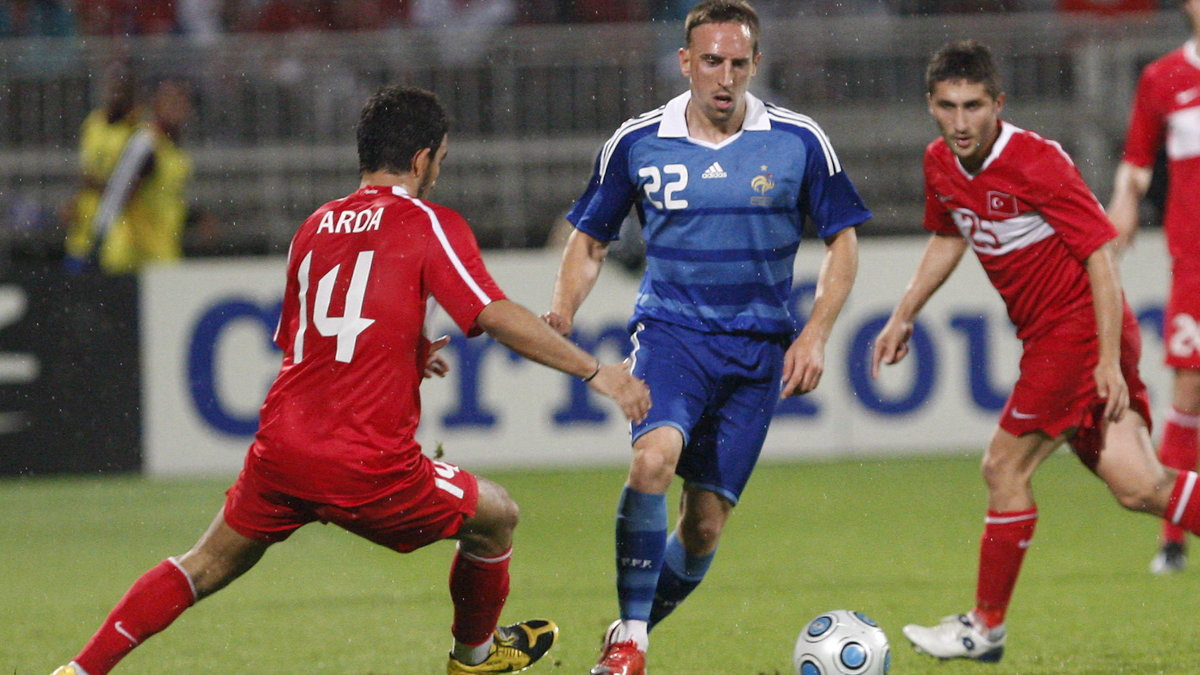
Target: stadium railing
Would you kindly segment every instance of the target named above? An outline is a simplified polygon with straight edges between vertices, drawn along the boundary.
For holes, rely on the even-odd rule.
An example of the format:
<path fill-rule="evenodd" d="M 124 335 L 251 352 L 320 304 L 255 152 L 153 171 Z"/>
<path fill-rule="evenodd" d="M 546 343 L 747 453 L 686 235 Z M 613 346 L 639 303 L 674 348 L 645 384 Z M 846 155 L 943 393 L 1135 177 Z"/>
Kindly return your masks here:
<path fill-rule="evenodd" d="M 99 76 L 106 61 L 122 54 L 131 59 L 144 82 L 165 76 L 187 77 L 197 92 L 197 113 L 186 134 L 197 168 L 190 199 L 222 222 L 218 252 L 284 252 L 294 226 L 320 202 L 355 188 L 353 128 L 362 99 L 380 83 L 405 83 L 432 89 L 446 102 L 454 121 L 451 156 L 434 197 L 468 215 L 485 247 L 538 247 L 582 187 L 599 144 L 626 118 L 660 105 L 684 87 L 673 54 L 682 37 L 678 24 L 516 26 L 485 33 L 456 30 L 225 36 L 202 46 L 182 37 L 5 41 L 0 69 L 0 249 L 54 249 L 62 237 L 57 215 L 77 186 L 75 151 L 79 123 L 99 99 Z M 923 67 L 930 52 L 947 39 L 973 36 L 991 45 L 1000 58 L 1010 100 L 1005 117 L 1064 143 L 1101 199 L 1106 198 L 1138 72 L 1147 62 L 1184 42 L 1187 28 L 1179 12 L 1169 11 L 1116 19 L 1047 13 L 952 15 L 932 17 L 863 16 L 772 22 L 764 28 L 764 68 L 754 88 L 760 95 L 814 118 L 829 132 L 845 166 L 877 215 L 870 233 L 916 232 L 921 210 L 920 152 L 935 133 L 924 106 Z"/>

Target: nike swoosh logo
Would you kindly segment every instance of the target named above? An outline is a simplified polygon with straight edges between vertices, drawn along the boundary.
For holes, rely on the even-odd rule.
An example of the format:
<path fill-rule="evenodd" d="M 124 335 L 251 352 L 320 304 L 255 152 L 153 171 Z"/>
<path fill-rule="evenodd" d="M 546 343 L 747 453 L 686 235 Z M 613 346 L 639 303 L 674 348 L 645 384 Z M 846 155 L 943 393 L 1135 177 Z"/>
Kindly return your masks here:
<path fill-rule="evenodd" d="M 1200 97 L 1200 88 L 1192 88 L 1176 94 L 1176 101 L 1177 105 L 1185 105 Z"/>
<path fill-rule="evenodd" d="M 136 646 L 140 643 L 135 637 L 124 628 L 121 621 L 117 621 L 114 625 L 114 629 L 119 633 L 131 641 L 132 644 Z"/>
<path fill-rule="evenodd" d="M 1033 419 L 1038 416 L 1035 414 L 1030 414 L 1022 413 L 1014 408 L 1010 413 L 1013 418 L 1019 419 Z"/>

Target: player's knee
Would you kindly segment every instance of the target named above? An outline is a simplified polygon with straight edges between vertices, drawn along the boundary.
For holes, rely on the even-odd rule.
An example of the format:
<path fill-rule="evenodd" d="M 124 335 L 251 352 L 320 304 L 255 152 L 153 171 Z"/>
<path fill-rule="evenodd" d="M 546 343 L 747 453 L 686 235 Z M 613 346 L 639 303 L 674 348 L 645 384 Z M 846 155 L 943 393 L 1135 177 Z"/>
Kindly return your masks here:
<path fill-rule="evenodd" d="M 716 549 L 723 529 L 723 520 L 715 518 L 703 518 L 693 521 L 684 520 L 682 531 L 685 547 L 690 555 L 705 555 Z"/>
<path fill-rule="evenodd" d="M 498 527 L 510 535 L 517 526 L 520 519 L 520 507 L 505 491 L 498 518 Z"/>
<path fill-rule="evenodd" d="M 985 456 L 981 464 L 981 474 L 986 485 L 993 492 L 1010 488 L 1015 483 L 1020 480 L 1011 461 L 990 454 Z"/>
<path fill-rule="evenodd" d="M 1157 503 L 1160 501 L 1158 492 L 1152 484 L 1112 486 L 1112 492 L 1119 505 L 1130 511 L 1160 514 L 1164 511 L 1163 505 Z"/>
<path fill-rule="evenodd" d="M 669 486 L 674 475 L 675 465 L 674 459 L 654 449 L 645 449 L 637 452 L 631 467 L 630 482 L 635 489 L 648 492 L 662 492 Z"/>

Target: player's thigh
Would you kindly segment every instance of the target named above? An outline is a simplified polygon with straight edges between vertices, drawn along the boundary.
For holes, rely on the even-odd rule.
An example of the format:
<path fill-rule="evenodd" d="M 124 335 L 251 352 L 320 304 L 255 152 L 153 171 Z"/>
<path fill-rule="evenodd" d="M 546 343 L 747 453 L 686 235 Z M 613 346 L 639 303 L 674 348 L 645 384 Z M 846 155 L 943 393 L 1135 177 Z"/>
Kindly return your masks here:
<path fill-rule="evenodd" d="M 472 552 L 485 556 L 502 555 L 511 545 L 512 533 L 519 521 L 519 507 L 502 485 L 481 477 L 476 477 L 478 488 L 478 500 L 474 515 L 466 519 L 454 537 Z"/>
<path fill-rule="evenodd" d="M 248 461 L 235 482 L 226 493 L 226 500 L 222 512 L 225 523 L 236 532 L 249 539 L 272 543 L 285 540 L 298 528 L 317 519 L 310 509 L 311 504 L 277 490 L 260 478 L 252 462 Z"/>
<path fill-rule="evenodd" d="M 453 537 L 459 533 L 466 522 L 476 515 L 479 496 L 479 481 L 474 475 L 451 464 L 431 460 L 422 455 L 409 480 L 370 502 L 352 507 L 321 505 L 314 510 L 322 522 L 331 522 L 374 543 L 403 553 L 412 551 L 438 541 Z"/>
<path fill-rule="evenodd" d="M 1035 431 L 1016 435 L 998 426 L 994 431 L 983 456 L 983 473 L 988 482 L 1027 481 L 1041 463 L 1066 441 L 1074 430 L 1069 430 L 1058 436 L 1052 437 L 1040 431 Z"/>
<path fill-rule="evenodd" d="M 771 370 L 764 379 L 739 379 L 718 397 L 718 404 L 705 414 L 695 429 L 692 440 L 684 450 L 676 472 L 691 484 L 714 493 L 734 505 L 738 502 L 759 458 L 778 401 L 779 381 L 776 370 Z M 783 360 L 780 352 L 777 360 Z"/>
<path fill-rule="evenodd" d="M 1104 447 L 1094 470 L 1108 486 L 1114 495 L 1124 506 L 1141 510 L 1147 509 L 1160 513 L 1164 510 L 1174 481 L 1174 472 L 1160 463 L 1156 456 L 1146 423 L 1139 413 L 1130 410 L 1118 421 L 1109 424 L 1106 430 Z"/>
<path fill-rule="evenodd" d="M 699 420 L 716 388 L 715 380 L 709 366 L 721 356 L 709 353 L 711 345 L 707 335 L 674 325 L 647 321 L 638 324 L 637 329 L 631 336 L 632 350 L 632 373 L 647 383 L 653 403 L 644 420 L 631 426 L 631 438 L 635 446 L 644 436 L 662 427 L 671 427 L 678 431 L 683 443 L 687 443 L 694 427 Z M 646 442 L 659 446 L 669 435 L 659 434 Z"/>

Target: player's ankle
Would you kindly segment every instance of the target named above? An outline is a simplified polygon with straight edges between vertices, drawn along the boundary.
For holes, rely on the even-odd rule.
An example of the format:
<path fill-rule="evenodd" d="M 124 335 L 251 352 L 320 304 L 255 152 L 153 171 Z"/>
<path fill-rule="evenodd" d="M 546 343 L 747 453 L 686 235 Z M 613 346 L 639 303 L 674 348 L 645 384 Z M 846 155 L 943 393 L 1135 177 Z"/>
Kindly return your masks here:
<path fill-rule="evenodd" d="M 455 640 L 451 653 L 454 659 L 465 665 L 473 666 L 481 663 L 487 659 L 493 642 L 493 636 L 489 636 L 489 638 L 479 645 L 467 645 Z"/>

